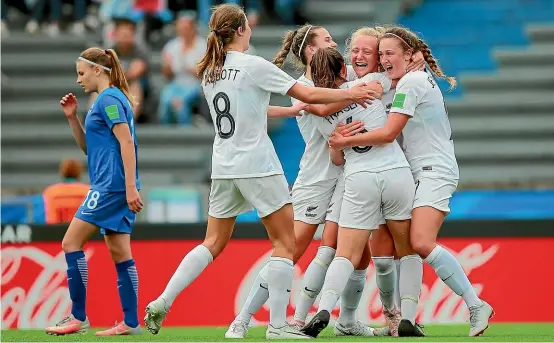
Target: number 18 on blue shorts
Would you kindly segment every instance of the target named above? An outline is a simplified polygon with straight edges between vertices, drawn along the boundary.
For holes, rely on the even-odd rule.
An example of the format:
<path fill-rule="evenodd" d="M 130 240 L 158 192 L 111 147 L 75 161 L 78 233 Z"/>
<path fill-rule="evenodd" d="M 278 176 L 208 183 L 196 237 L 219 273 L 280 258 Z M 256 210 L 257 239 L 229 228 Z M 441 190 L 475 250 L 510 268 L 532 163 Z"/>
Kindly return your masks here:
<path fill-rule="evenodd" d="M 132 233 L 132 229 L 137 215 L 129 209 L 126 199 L 126 192 L 101 192 L 90 189 L 83 202 L 77 211 L 75 217 L 99 227 L 102 235 L 114 233 Z"/>

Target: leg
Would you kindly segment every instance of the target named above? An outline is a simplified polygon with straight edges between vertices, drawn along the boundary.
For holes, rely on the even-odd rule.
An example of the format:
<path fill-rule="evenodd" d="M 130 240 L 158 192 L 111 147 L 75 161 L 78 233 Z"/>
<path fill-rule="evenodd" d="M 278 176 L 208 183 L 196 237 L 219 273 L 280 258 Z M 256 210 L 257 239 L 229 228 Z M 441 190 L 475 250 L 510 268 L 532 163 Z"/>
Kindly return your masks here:
<path fill-rule="evenodd" d="M 333 222 L 327 221 L 325 227 L 321 243 L 316 255 L 307 268 L 304 274 L 303 281 L 294 315 L 295 324 L 299 326 L 303 326 L 309 311 L 320 292 L 329 266 L 335 255 L 336 240 L 338 225 Z M 313 226 L 314 228 L 313 232 L 315 233 L 317 226 Z"/>
<path fill-rule="evenodd" d="M 376 281 L 384 311 L 389 311 L 395 309 L 394 298 L 395 291 L 397 280 L 396 267 L 393 258 L 394 242 L 387 226 L 382 224 L 377 230 L 373 231 L 370 239 L 371 251 L 373 257 L 373 261 L 376 271 Z"/>
<path fill-rule="evenodd" d="M 172 101 L 174 91 L 172 90 L 176 87 L 173 83 L 169 83 L 162 89 L 159 100 L 158 108 L 158 112 L 159 120 L 161 124 L 169 124 L 171 120 L 170 121 L 170 117 L 171 99 Z"/>
<path fill-rule="evenodd" d="M 95 225 L 84 221 L 78 218 L 73 218 L 65 235 L 62 242 L 62 250 L 64 251 L 68 268 L 67 273 L 68 283 L 70 295 L 72 302 L 71 316 L 67 317 L 55 326 L 45 329 L 48 334 L 62 335 L 74 333 L 83 333 L 87 331 L 90 326 L 86 313 L 86 290 L 88 279 L 88 268 L 85 256 L 83 250 L 83 246 L 98 229 Z"/>
<path fill-rule="evenodd" d="M 197 102 L 199 97 L 200 91 L 200 85 L 189 85 L 188 87 L 184 88 L 181 97 L 182 101 L 182 105 L 178 116 L 178 123 L 182 125 L 188 125 L 191 123 L 192 111 L 192 105 Z"/>
<path fill-rule="evenodd" d="M 108 232 L 104 235 L 104 239 L 109 249 L 112 260 L 114 261 L 117 272 L 118 278 L 117 282 L 119 295 L 124 315 L 124 321 L 117 326 L 118 332 L 126 331 L 130 334 L 140 334 L 140 330 L 138 316 L 138 288 L 139 284 L 138 275 L 134 260 L 131 253 L 130 234 L 126 233 L 120 233 Z M 105 334 L 108 335 L 110 330 L 106 330 Z"/>

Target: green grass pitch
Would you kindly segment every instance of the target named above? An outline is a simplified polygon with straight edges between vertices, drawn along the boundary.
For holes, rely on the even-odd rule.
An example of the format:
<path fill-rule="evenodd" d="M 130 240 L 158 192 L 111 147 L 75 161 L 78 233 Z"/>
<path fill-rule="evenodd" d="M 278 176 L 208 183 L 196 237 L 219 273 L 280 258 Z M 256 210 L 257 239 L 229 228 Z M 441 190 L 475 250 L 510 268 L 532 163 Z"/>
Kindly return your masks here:
<path fill-rule="evenodd" d="M 530 323 L 497 324 L 493 323 L 483 336 L 474 338 L 467 337 L 469 325 L 431 325 L 424 327 L 427 337 L 410 339 L 404 338 L 381 337 L 369 338 L 357 338 L 353 337 L 343 338 L 335 337 L 332 332 L 332 328 L 328 328 L 320 334 L 317 341 L 390 341 L 403 342 L 410 341 L 433 342 L 471 342 L 475 341 L 490 342 L 554 342 L 554 323 L 528 324 Z M 81 335 L 59 336 L 48 336 L 41 330 L 3 330 L 1 336 L 1 342 L 143 342 L 192 342 L 241 341 L 254 342 L 264 341 L 265 328 L 260 327 L 250 328 L 247 339 L 241 340 L 224 340 L 225 327 L 193 327 L 181 328 L 169 327 L 162 329 L 158 335 L 152 335 L 145 330 L 141 336 L 125 336 L 101 338 L 94 336 L 94 330 L 90 330 L 87 334 Z"/>

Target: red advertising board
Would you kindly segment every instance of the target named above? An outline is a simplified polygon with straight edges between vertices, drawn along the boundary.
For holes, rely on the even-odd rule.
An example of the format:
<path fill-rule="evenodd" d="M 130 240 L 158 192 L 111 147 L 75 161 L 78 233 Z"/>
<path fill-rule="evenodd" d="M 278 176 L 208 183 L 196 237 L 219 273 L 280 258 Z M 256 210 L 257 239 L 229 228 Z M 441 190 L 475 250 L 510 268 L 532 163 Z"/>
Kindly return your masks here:
<path fill-rule="evenodd" d="M 554 322 L 554 313 L 550 310 L 554 305 L 554 274 L 541 267 L 554 259 L 554 238 L 449 238 L 441 240 L 441 244 L 455 253 L 480 295 L 494 306 L 496 313 L 495 322 Z M 64 253 L 60 251 L 60 243 L 39 243 L 3 245 L 1 249 L 1 278 L 2 328 L 42 328 L 54 323 L 70 311 L 71 306 L 66 282 Z M 248 293 L 252 281 L 271 253 L 269 241 L 261 240 L 234 240 L 197 280 L 184 291 L 174 304 L 165 325 L 182 326 L 216 325 L 225 326 L 231 322 Z M 133 243 L 133 252 L 139 274 L 139 309 L 141 317 L 146 304 L 160 294 L 184 255 L 201 241 L 159 241 L 137 241 Z M 93 326 L 108 326 L 122 318 L 116 283 L 116 270 L 102 241 L 93 241 L 85 247 L 89 268 L 87 312 Z M 460 298 L 451 292 L 430 268 L 426 265 L 418 318 L 421 323 L 462 323 L 468 320 L 468 311 Z M 379 323 L 383 321 L 373 268 L 370 266 L 358 316 L 364 323 Z M 317 249 L 318 242 L 314 242 L 297 266 L 288 314 L 293 315 L 296 294 L 300 287 L 302 275 Z M 270 316 L 265 306 L 254 318 L 257 323 L 265 324 Z M 529 294 L 540 299 L 540 306 L 534 301 L 529 301 Z"/>

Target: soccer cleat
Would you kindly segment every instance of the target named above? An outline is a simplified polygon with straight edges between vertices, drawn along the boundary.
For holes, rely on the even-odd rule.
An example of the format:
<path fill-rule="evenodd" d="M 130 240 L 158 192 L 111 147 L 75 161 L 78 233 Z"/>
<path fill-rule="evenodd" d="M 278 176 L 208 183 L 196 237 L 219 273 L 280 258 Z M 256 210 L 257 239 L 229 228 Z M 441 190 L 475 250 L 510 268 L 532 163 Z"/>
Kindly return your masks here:
<path fill-rule="evenodd" d="M 487 302 L 483 301 L 482 305 L 469 308 L 470 314 L 470 327 L 469 336 L 474 337 L 482 335 L 489 326 L 489 321 L 495 314 L 493 309 Z"/>
<path fill-rule="evenodd" d="M 403 319 L 402 319 L 399 324 L 398 329 L 398 336 L 403 337 L 425 337 L 425 335 L 421 328 L 421 326 L 416 324 L 416 325 L 412 324 L 409 320 Z"/>
<path fill-rule="evenodd" d="M 100 331 L 98 331 L 94 334 L 97 336 L 107 336 L 130 335 L 141 335 L 142 333 L 140 326 L 140 325 L 134 328 L 127 326 L 123 321 L 119 323 L 116 322 L 114 326 L 111 328 L 106 330 Z"/>
<path fill-rule="evenodd" d="M 231 324 L 225 334 L 225 338 L 232 339 L 244 339 L 248 331 L 248 323 L 244 323 L 239 319 L 235 319 Z"/>
<path fill-rule="evenodd" d="M 294 329 L 300 330 L 305 326 L 305 322 L 298 320 L 294 320 L 288 324 Z"/>
<path fill-rule="evenodd" d="M 281 328 L 275 328 L 270 325 L 269 324 L 266 333 L 266 339 L 292 340 L 297 340 L 295 339 L 304 340 L 313 338 L 308 336 L 302 332 L 288 324 Z"/>
<path fill-rule="evenodd" d="M 151 333 L 155 335 L 158 333 L 167 314 L 169 310 L 164 299 L 158 298 L 148 304 L 145 311 L 146 313 L 144 320 L 147 330 Z"/>
<path fill-rule="evenodd" d="M 45 328 L 46 333 L 50 335 L 60 335 L 77 334 L 75 333 L 83 334 L 87 332 L 90 327 L 90 323 L 87 317 L 84 322 L 77 319 L 71 314 L 66 317 L 59 322 L 54 326 Z"/>
<path fill-rule="evenodd" d="M 390 330 L 389 327 L 385 326 L 385 327 L 374 328 L 373 333 L 375 337 L 386 337 L 391 336 Z"/>
<path fill-rule="evenodd" d="M 300 330 L 303 333 L 314 338 L 316 338 L 320 332 L 328 326 L 330 319 L 330 314 L 327 310 L 322 310 L 315 315 L 309 323 L 305 325 L 305 327 Z"/>
<path fill-rule="evenodd" d="M 390 336 L 397 337 L 399 336 L 398 331 L 398 327 L 401 320 L 401 315 L 400 310 L 396 309 L 389 310 L 384 307 L 383 308 L 383 313 L 385 317 L 385 322 L 390 331 Z"/>
<path fill-rule="evenodd" d="M 334 334 L 337 336 L 352 336 L 371 337 L 375 336 L 373 328 L 363 325 L 361 322 L 357 321 L 354 325 L 350 326 L 345 326 L 341 324 L 341 323 L 337 321 L 334 327 Z"/>

